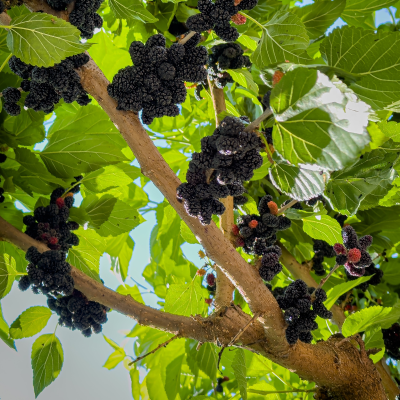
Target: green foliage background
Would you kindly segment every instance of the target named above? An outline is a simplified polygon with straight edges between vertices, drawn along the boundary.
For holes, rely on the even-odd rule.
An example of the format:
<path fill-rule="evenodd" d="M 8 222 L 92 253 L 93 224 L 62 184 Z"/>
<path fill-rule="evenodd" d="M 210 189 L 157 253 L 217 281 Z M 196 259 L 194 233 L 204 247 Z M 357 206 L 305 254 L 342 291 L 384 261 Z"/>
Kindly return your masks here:
<path fill-rule="evenodd" d="M 249 202 L 234 214 L 254 213 L 256 202 L 267 193 L 272 194 L 279 205 L 289 197 L 301 201 L 323 193 L 327 203 L 288 212 L 293 227 L 281 234 L 280 239 L 300 263 L 313 258 L 312 239 L 322 239 L 331 244 L 341 241 L 340 227 L 333 216 L 339 212 L 345 215 L 360 235 L 373 234 L 372 257 L 384 272 L 383 282 L 362 294 L 354 287 L 369 278 L 348 282 L 342 268 L 326 284 L 328 295 L 327 305 L 331 307 L 341 295 L 352 290 L 355 311 L 349 315 L 343 327 L 345 337 L 363 331 L 367 348 L 383 349 L 374 358 L 374 363 L 385 355 L 381 328 L 388 328 L 400 318 L 400 266 L 398 257 L 400 213 L 400 120 L 399 27 L 395 24 L 375 25 L 375 11 L 392 6 L 400 10 L 400 2 L 388 0 L 320 0 L 299 9 L 291 0 L 259 0 L 259 5 L 248 13 L 247 24 L 237 27 L 241 35 L 238 40 L 253 62 L 251 73 L 246 70 L 229 71 L 235 82 L 224 88 L 228 115 L 247 115 L 252 121 L 262 114 L 261 96 L 272 88 L 272 76 L 277 67 L 287 74 L 272 90 L 271 105 L 275 117 L 273 135 L 275 150 L 272 165 L 264 152 L 264 163 L 247 185 Z M 39 205 L 48 205 L 48 195 L 58 186 L 69 187 L 75 175 L 83 174 L 81 204 L 71 210 L 71 218 L 84 226 L 77 232 L 81 244 L 69 252 L 68 262 L 99 282 L 99 258 L 106 253 L 111 256 L 113 270 L 122 282 L 126 281 L 134 245 L 129 233 L 145 220 L 145 212 L 155 211 L 157 220 L 149 240 L 151 257 L 142 275 L 157 295 L 160 308 L 168 312 L 188 316 L 196 314 L 206 316 L 213 311 L 204 301 L 209 295 L 193 264 L 183 254 L 181 247 L 184 243 L 194 244 L 198 241 L 167 202 L 152 203 L 143 188 L 149 181 L 134 164 L 134 156 L 105 112 L 93 101 L 88 107 L 60 103 L 51 116 L 25 109 L 18 117 L 9 117 L 3 110 L 0 115 L 0 146 L 8 158 L 0 167 L 1 185 L 6 192 L 6 201 L 0 205 L 0 215 L 20 230 L 24 213 L 14 205 L 19 202 L 30 212 Z M 262 399 L 268 392 L 287 391 L 273 394 L 276 399 L 311 398 L 313 385 L 266 359 L 243 349 L 224 351 L 219 372 L 217 368 L 218 348 L 207 342 L 197 352 L 194 340 L 178 340 L 133 366 L 127 365 L 131 359 L 153 349 L 173 335 L 137 324 L 127 336 L 135 339 L 134 355 L 105 337 L 113 350 L 104 366 L 110 370 L 122 362 L 131 378 L 133 399 L 168 400 L 227 398 Z M 24 6 L 13 8 L 10 29 L 0 32 L 0 91 L 9 85 L 19 86 L 19 78 L 12 74 L 6 62 L 11 52 L 27 62 L 41 66 L 50 66 L 66 57 L 87 50 L 109 80 L 122 68 L 131 64 L 128 49 L 133 40 L 146 41 L 149 36 L 161 31 L 167 38 L 168 46 L 176 39 L 167 31 L 173 18 L 183 23 L 195 11 L 196 2 L 108 0 L 100 7 L 105 26 L 87 43 L 80 43 L 78 30 L 64 21 L 39 13 L 30 13 Z M 170 167 L 184 181 L 191 153 L 200 151 L 200 140 L 215 130 L 215 116 L 210 93 L 202 90 L 203 100 L 195 101 L 193 89 L 189 89 L 179 117 L 157 119 L 146 129 Z M 46 307 L 30 307 L 9 326 L 0 314 L 0 338 L 13 349 L 16 340 L 36 335 L 44 329 L 46 333 L 36 339 L 32 351 L 33 384 L 36 396 L 59 375 L 64 357 L 61 343 L 47 324 L 51 312 Z M 5 297 L 25 270 L 27 263 L 22 252 L 6 242 L 0 242 L 0 299 Z M 333 323 L 318 319 L 319 329 L 313 332 L 315 340 L 325 339 L 339 330 Z M 143 302 L 137 286 L 132 287 L 126 282 L 117 292 Z M 286 268 L 272 282 L 274 287 L 283 287 L 293 280 Z M 229 376 L 222 395 L 215 393 L 216 377 Z M 348 24 L 326 36 L 326 31 L 340 16 Z M 62 51 L 47 51 L 41 39 L 54 25 L 47 47 L 57 45 Z M 210 48 L 221 41 L 211 32 L 203 44 Z M 236 291 L 235 302 L 251 313 L 241 297 Z M 138 379 L 141 366 L 148 372 L 144 379 Z M 391 363 L 392 373 L 399 378 L 397 367 Z M 333 259 L 326 259 L 327 267 L 333 267 Z M 208 269 L 213 260 L 204 259 Z M 47 351 L 37 353 L 41 346 Z"/>

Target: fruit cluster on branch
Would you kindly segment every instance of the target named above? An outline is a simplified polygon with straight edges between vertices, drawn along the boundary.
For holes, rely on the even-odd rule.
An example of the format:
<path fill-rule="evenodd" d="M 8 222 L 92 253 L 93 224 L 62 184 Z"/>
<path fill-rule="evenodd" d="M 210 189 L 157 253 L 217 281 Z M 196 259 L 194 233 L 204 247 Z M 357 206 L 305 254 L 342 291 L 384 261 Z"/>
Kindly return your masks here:
<path fill-rule="evenodd" d="M 177 105 L 184 102 L 187 94 L 184 82 L 201 82 L 207 79 L 207 73 L 205 67 L 208 55 L 207 50 L 204 46 L 197 46 L 200 42 L 201 37 L 197 34 L 182 45 L 175 42 L 170 48 L 166 49 L 166 40 L 163 35 L 158 34 L 150 37 L 145 44 L 139 41 L 132 42 L 129 50 L 134 66 L 129 66 L 122 69 L 115 75 L 112 82 L 108 87 L 108 94 L 118 102 L 117 110 L 131 110 L 137 112 L 143 109 L 142 120 L 145 124 L 149 124 L 156 118 L 167 116 L 173 117 L 179 115 L 179 109 Z"/>
<path fill-rule="evenodd" d="M 258 0 L 244 0 L 240 1 L 232 0 L 218 0 L 214 3 L 210 0 L 198 0 L 198 8 L 201 13 L 190 16 L 186 22 L 187 28 L 191 30 L 199 33 L 213 29 L 217 36 L 227 42 L 232 42 L 239 38 L 239 34 L 236 28 L 230 25 L 231 18 L 237 14 L 240 10 L 249 10 L 257 6 Z"/>
<path fill-rule="evenodd" d="M 243 182 L 252 179 L 253 171 L 262 165 L 262 158 L 259 153 L 263 145 L 259 137 L 254 133 L 245 131 L 245 126 L 244 122 L 247 118 L 226 117 L 211 135 L 201 139 L 201 153 L 193 153 L 186 176 L 187 182 L 180 185 L 177 189 L 177 197 L 184 202 L 185 209 L 190 216 L 198 218 L 202 224 L 209 225 L 213 214 L 222 215 L 226 209 L 218 199 L 230 196 L 241 196 L 245 191 Z"/>
<path fill-rule="evenodd" d="M 23 79 L 21 83 L 21 88 L 23 92 L 29 92 L 24 101 L 24 106 L 33 110 L 48 113 L 53 112 L 56 104 L 62 99 L 67 103 L 71 103 L 76 100 L 79 105 L 83 106 L 89 104 L 91 100 L 81 85 L 79 75 L 74 69 L 85 65 L 89 60 L 88 54 L 82 53 L 67 58 L 53 67 L 36 67 L 25 63 L 13 55 L 9 61 L 10 70 Z M 21 94 L 19 90 L 15 88 L 7 88 L 3 90 L 4 108 L 9 115 L 14 116 L 20 114 L 20 106 L 16 103 L 21 99 Z"/>

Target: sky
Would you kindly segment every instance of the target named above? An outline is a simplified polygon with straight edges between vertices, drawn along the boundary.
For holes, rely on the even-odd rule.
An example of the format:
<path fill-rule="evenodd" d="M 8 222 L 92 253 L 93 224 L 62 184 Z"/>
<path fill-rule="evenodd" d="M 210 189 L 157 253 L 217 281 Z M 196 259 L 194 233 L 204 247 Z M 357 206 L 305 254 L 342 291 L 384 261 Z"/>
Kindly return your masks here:
<path fill-rule="evenodd" d="M 113 350 L 106 342 L 101 334 L 86 338 L 77 331 L 73 331 L 59 326 L 56 333 L 62 344 L 64 352 L 64 362 L 62 371 L 57 379 L 39 395 L 39 400 L 81 400 L 85 399 L 108 400 L 112 399 L 131 400 L 130 380 L 128 372 L 122 364 L 110 371 L 102 367 Z M 53 333 L 57 322 L 57 316 L 53 315 L 44 330 L 39 334 L 31 338 L 16 341 L 17 352 L 11 349 L 0 340 L 0 400 L 34 400 L 30 357 L 32 344 L 40 334 Z M 135 247 L 128 271 L 129 275 L 143 286 L 148 287 L 141 275 L 150 258 L 149 243 L 150 234 L 155 224 L 155 215 L 153 211 L 144 216 L 146 221 L 132 231 L 131 236 L 135 243 Z M 35 305 L 46 305 L 45 296 L 35 295 L 30 291 L 21 292 L 15 284 L 9 295 L 1 301 L 5 319 L 10 324 L 26 309 Z M 127 354 L 133 355 L 133 340 L 124 337 L 134 327 L 134 321 L 116 312 L 112 312 L 108 314 L 109 321 L 103 326 L 103 334 L 124 347 Z M 108 288 L 116 289 L 120 283 L 110 270 L 110 261 L 107 255 L 101 258 L 100 275 Z M 201 247 L 199 245 L 183 244 L 182 249 L 187 258 L 199 267 L 203 264 L 197 254 Z M 144 188 L 152 201 L 161 202 L 163 197 L 154 184 L 150 183 Z M 157 307 L 157 297 L 141 288 L 144 301 L 150 306 Z M 377 25 L 391 20 L 387 10 L 381 10 L 376 15 Z M 339 19 L 330 29 L 343 25 L 343 21 Z M 303 5 L 311 4 L 313 0 L 304 0 Z M 135 284 L 129 277 L 126 282 L 130 285 Z"/>

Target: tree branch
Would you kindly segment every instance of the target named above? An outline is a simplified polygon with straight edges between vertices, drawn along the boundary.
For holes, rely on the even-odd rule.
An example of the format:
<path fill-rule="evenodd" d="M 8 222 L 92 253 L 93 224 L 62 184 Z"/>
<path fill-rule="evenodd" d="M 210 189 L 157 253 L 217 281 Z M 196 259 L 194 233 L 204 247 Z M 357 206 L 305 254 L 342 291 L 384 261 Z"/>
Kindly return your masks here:
<path fill-rule="evenodd" d="M 258 128 L 261 122 L 266 119 L 270 117 L 272 114 L 272 110 L 269 108 L 267 108 L 260 117 L 259 117 L 248 125 L 245 129 L 246 132 L 251 132 Z"/>

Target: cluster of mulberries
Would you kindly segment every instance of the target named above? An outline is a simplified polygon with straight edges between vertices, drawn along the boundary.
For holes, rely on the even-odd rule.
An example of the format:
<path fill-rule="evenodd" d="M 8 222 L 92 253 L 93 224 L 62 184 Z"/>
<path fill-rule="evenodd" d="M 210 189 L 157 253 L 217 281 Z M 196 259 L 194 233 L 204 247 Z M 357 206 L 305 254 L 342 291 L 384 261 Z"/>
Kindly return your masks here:
<path fill-rule="evenodd" d="M 179 200 L 183 200 L 186 211 L 191 216 L 199 218 L 200 222 L 205 225 L 210 223 L 213 214 L 222 215 L 226 209 L 218 199 L 230 196 L 241 196 L 246 191 L 242 183 L 251 179 L 253 175 L 253 171 L 262 165 L 262 158 L 259 153 L 262 146 L 262 140 L 254 133 L 245 131 L 244 120 L 236 117 L 226 117 L 211 135 L 201 139 L 201 153 L 193 153 L 186 176 L 187 182 L 180 185 L 177 189 L 177 196 Z"/>
<path fill-rule="evenodd" d="M 69 16 L 69 22 L 80 30 L 82 38 L 89 39 L 93 37 L 95 28 L 101 28 L 103 24 L 103 19 L 96 12 L 100 7 L 103 0 L 76 0 L 74 7 Z M 65 10 L 73 0 L 46 0 L 50 7 L 58 11 Z"/>
<path fill-rule="evenodd" d="M 54 311 L 60 316 L 59 320 L 59 324 L 74 330 L 80 330 L 85 337 L 90 337 L 92 333 L 100 333 L 102 330 L 102 325 L 108 321 L 107 314 L 109 308 L 93 301 L 89 301 L 84 294 L 75 289 L 70 295 L 57 298 L 50 295 L 48 295 L 47 303 L 49 308 Z"/>
<path fill-rule="evenodd" d="M 0 0 L 0 13 L 2 13 L 6 10 L 10 9 L 15 6 L 19 6 L 23 4 L 23 0 Z"/>
<path fill-rule="evenodd" d="M 337 256 L 333 248 L 333 247 L 326 242 L 322 240 L 314 240 L 313 249 L 315 254 L 312 260 L 313 263 L 312 268 L 314 272 L 317 276 L 325 276 L 325 270 L 323 264 L 325 257 L 330 258 Z"/>
<path fill-rule="evenodd" d="M 20 290 L 24 291 L 31 287 L 34 293 L 52 294 L 56 296 L 62 293 L 65 295 L 69 295 L 73 292 L 74 282 L 72 277 L 70 274 L 71 268 L 70 264 L 65 261 L 66 257 L 66 253 L 58 250 L 51 250 L 41 253 L 36 249 L 38 248 L 31 246 L 26 253 L 26 258 L 29 262 L 27 269 L 28 275 L 24 275 L 19 282 L 19 286 Z"/>
<path fill-rule="evenodd" d="M 272 196 L 267 195 L 260 199 L 258 206 L 259 215 L 253 214 L 240 216 L 236 224 L 232 228 L 232 232 L 237 238 L 236 245 L 243 248 L 246 253 L 255 255 L 262 256 L 259 272 L 260 276 L 266 281 L 270 281 L 283 269 L 278 259 L 281 255 L 281 251 L 280 247 L 274 245 L 277 239 L 276 232 L 290 228 L 292 222 L 288 218 L 282 215 L 277 217 L 278 208 L 275 202 L 272 201 Z"/>
<path fill-rule="evenodd" d="M 212 53 L 209 55 L 208 64 L 208 72 L 210 80 L 214 81 L 216 87 L 221 88 L 225 87 L 226 84 L 234 81 L 228 72 L 223 72 L 228 69 L 240 69 L 245 67 L 247 68 L 252 65 L 248 56 L 243 56 L 244 51 L 239 44 L 233 43 L 215 45 L 211 49 Z"/>
<path fill-rule="evenodd" d="M 218 378 L 217 380 L 217 384 L 215 388 L 215 391 L 219 393 L 223 393 L 223 388 L 222 384 L 225 382 L 230 380 L 229 377 L 225 376 L 222 378 Z"/>
<path fill-rule="evenodd" d="M 365 292 L 368 289 L 369 285 L 373 285 L 373 286 L 377 285 L 381 282 L 383 275 L 384 274 L 382 270 L 378 268 L 376 268 L 375 263 L 371 263 L 369 266 L 365 267 L 365 271 L 364 276 L 371 276 L 370 280 L 366 282 L 362 283 L 357 286 L 356 285 L 356 289 L 360 289 L 360 290 Z M 346 268 L 346 273 L 347 277 L 349 280 L 353 280 L 358 279 L 358 276 L 354 276 L 349 273 Z"/>
<path fill-rule="evenodd" d="M 373 237 L 369 235 L 365 235 L 359 239 L 354 229 L 349 225 L 342 228 L 343 245 L 338 243 L 333 246 L 335 253 L 337 254 L 336 259 L 336 264 L 345 266 L 346 271 L 350 276 L 359 277 L 364 275 L 366 267 L 368 267 L 372 264 L 372 260 L 366 249 L 372 244 Z"/>
<path fill-rule="evenodd" d="M 218 36 L 223 40 L 227 42 L 234 42 L 239 36 L 237 29 L 231 26 L 230 23 L 232 17 L 242 10 L 249 10 L 257 6 L 258 0 L 244 0 L 240 1 L 234 0 L 218 0 L 214 3 L 210 0 L 199 0 L 198 3 L 199 14 L 190 16 L 186 22 L 187 28 L 193 31 L 199 32 L 199 33 L 213 29 Z"/>
<path fill-rule="evenodd" d="M 35 209 L 33 217 L 30 215 L 24 216 L 23 221 L 27 228 L 25 232 L 27 235 L 45 244 L 52 250 L 60 250 L 64 252 L 68 251 L 70 247 L 79 245 L 79 237 L 70 231 L 79 229 L 79 223 L 72 221 L 68 221 L 70 212 L 69 210 L 73 205 L 74 199 L 73 194 L 79 192 L 79 185 L 76 185 L 72 190 L 66 193 L 64 188 L 58 188 L 53 191 L 50 197 L 50 205 L 45 207 L 41 206 Z"/>
<path fill-rule="evenodd" d="M 396 360 L 400 360 L 400 326 L 397 322 L 388 329 L 382 329 L 383 337 L 386 350 L 387 354 L 392 358 Z"/>
<path fill-rule="evenodd" d="M 67 58 L 53 67 L 35 67 L 22 61 L 13 55 L 9 61 L 10 69 L 17 75 L 22 78 L 21 87 L 22 91 L 29 92 L 25 99 L 24 106 L 33 110 L 48 113 L 52 112 L 56 104 L 62 99 L 67 103 L 71 103 L 76 100 L 80 106 L 84 106 L 90 103 L 90 99 L 80 83 L 80 78 L 78 74 L 74 69 L 85 65 L 89 60 L 88 54 L 82 53 Z M 20 107 L 17 103 L 20 99 L 21 95 L 18 89 L 14 88 L 5 88 L 2 93 L 5 101 L 4 107 L 6 112 L 10 115 L 15 116 L 20 113 Z"/>
<path fill-rule="evenodd" d="M 179 109 L 177 105 L 184 102 L 187 94 L 184 81 L 193 82 L 201 82 L 207 79 L 206 65 L 208 54 L 207 49 L 203 46 L 196 46 L 200 42 L 201 36 L 197 34 L 190 39 L 184 44 L 174 43 L 170 48 L 166 48 L 166 40 L 163 35 L 158 34 L 150 37 L 145 44 L 136 40 L 131 43 L 129 50 L 134 66 L 129 66 L 119 71 L 114 77 L 112 82 L 108 87 L 108 94 L 118 102 L 117 110 L 131 110 L 137 112 L 143 109 L 142 120 L 145 124 L 149 124 L 156 118 L 167 116 L 173 117 L 179 115 Z"/>
<path fill-rule="evenodd" d="M 82 39 L 89 39 L 93 37 L 94 32 L 95 28 L 101 29 L 103 23 L 103 19 L 96 12 L 100 7 L 103 1 L 104 0 L 77 0 L 74 7 L 73 11 L 69 14 L 69 22 L 80 30 Z"/>
<path fill-rule="evenodd" d="M 285 311 L 284 316 L 286 321 L 289 325 L 286 330 L 286 338 L 289 344 L 294 344 L 299 340 L 306 343 L 310 343 L 312 339 L 311 331 L 319 328 L 315 320 L 317 316 L 326 319 L 332 318 L 332 313 L 327 309 L 323 303 L 327 298 L 325 291 L 321 289 L 308 288 L 305 282 L 301 280 L 296 280 L 287 287 L 282 294 L 277 296 L 276 299 L 281 309 Z"/>

